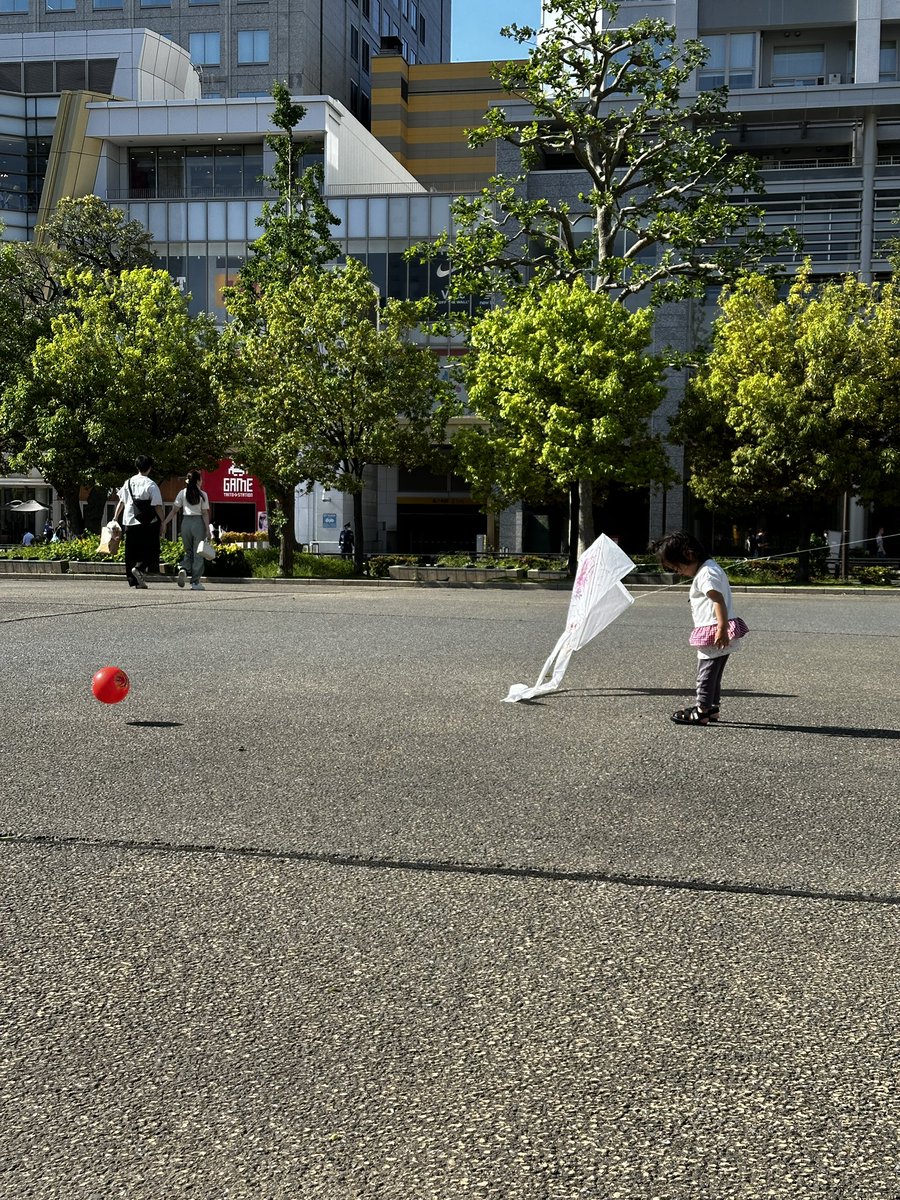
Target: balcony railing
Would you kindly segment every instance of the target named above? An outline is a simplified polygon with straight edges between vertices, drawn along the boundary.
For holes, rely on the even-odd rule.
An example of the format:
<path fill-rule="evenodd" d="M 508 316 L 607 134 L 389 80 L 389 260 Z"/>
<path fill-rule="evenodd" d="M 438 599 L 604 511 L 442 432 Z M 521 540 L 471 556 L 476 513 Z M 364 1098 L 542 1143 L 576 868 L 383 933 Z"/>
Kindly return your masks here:
<path fill-rule="evenodd" d="M 120 201 L 208 199 L 229 199 L 234 200 L 250 198 L 273 197 L 275 193 L 269 188 L 257 182 L 243 186 L 239 191 L 233 186 L 216 184 L 162 188 L 144 188 L 108 189 L 107 198 L 112 201 Z"/>

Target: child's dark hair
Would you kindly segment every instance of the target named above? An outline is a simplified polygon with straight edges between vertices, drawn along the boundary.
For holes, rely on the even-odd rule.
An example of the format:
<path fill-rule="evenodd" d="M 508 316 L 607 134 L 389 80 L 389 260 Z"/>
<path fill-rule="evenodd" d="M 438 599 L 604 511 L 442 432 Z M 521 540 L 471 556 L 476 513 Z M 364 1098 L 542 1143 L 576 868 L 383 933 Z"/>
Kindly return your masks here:
<path fill-rule="evenodd" d="M 685 531 L 678 531 L 667 535 L 651 543 L 650 551 L 657 556 L 661 563 L 671 565 L 688 565 L 692 563 L 702 563 L 711 557 L 710 553 L 698 539 Z"/>
<path fill-rule="evenodd" d="M 195 470 L 189 473 L 185 480 L 186 486 L 186 498 L 190 503 L 195 505 L 201 502 L 202 494 L 199 486 L 201 475 L 199 471 Z"/>

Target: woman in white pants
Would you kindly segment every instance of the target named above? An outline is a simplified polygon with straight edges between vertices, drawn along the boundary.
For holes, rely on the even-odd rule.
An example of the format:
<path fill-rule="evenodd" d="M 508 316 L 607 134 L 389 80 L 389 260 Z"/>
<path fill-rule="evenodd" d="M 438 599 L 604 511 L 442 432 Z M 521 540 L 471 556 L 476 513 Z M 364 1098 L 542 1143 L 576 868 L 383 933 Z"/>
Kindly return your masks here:
<path fill-rule="evenodd" d="M 183 588 L 189 574 L 191 578 L 191 589 L 203 590 L 202 579 L 206 560 L 198 551 L 199 541 L 210 538 L 210 506 L 208 496 L 199 486 L 201 477 L 200 472 L 195 470 L 189 473 L 185 481 L 185 486 L 176 497 L 172 511 L 166 521 L 175 525 L 178 511 L 182 512 L 181 536 L 184 548 L 184 556 L 178 570 L 177 585 Z"/>

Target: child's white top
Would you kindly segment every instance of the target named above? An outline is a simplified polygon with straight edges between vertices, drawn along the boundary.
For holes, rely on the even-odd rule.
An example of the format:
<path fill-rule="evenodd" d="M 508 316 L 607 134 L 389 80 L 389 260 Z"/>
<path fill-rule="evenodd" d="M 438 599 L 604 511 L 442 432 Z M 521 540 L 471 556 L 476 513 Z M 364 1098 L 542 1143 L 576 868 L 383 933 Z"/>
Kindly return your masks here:
<path fill-rule="evenodd" d="M 710 558 L 703 563 L 692 578 L 689 595 L 694 627 L 713 625 L 717 624 L 717 616 L 713 602 L 706 594 L 712 590 L 718 591 L 722 596 L 726 606 L 728 620 L 734 616 L 730 583 L 724 570 L 715 560 Z M 714 646 L 698 648 L 698 658 L 713 658 L 741 649 L 741 639 L 735 639 L 724 649 L 719 649 Z"/>

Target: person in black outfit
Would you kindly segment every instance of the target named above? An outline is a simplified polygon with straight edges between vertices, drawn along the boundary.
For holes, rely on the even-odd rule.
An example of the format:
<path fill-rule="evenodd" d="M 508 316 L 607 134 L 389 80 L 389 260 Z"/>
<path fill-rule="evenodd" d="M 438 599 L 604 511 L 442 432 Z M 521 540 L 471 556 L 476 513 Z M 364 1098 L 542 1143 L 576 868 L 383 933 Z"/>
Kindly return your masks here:
<path fill-rule="evenodd" d="M 125 556 L 126 576 L 129 587 L 146 588 L 145 573 L 159 573 L 160 539 L 161 524 L 164 517 L 164 509 L 159 487 L 149 476 L 154 464 L 151 458 L 141 455 L 135 459 L 136 474 L 127 480 L 119 490 L 119 500 L 113 520 L 121 521 L 125 536 Z"/>
<path fill-rule="evenodd" d="M 339 536 L 339 546 L 343 560 L 353 558 L 354 544 L 354 535 L 350 523 L 346 522 Z"/>

